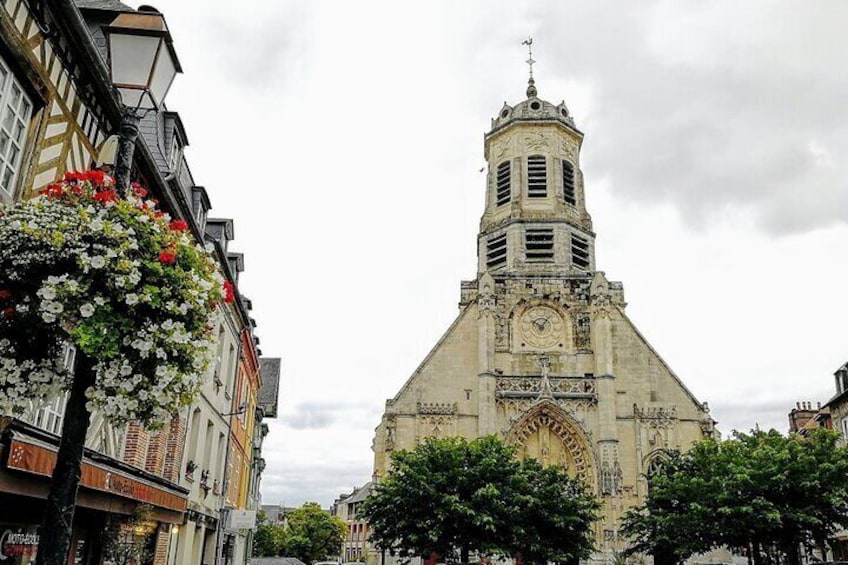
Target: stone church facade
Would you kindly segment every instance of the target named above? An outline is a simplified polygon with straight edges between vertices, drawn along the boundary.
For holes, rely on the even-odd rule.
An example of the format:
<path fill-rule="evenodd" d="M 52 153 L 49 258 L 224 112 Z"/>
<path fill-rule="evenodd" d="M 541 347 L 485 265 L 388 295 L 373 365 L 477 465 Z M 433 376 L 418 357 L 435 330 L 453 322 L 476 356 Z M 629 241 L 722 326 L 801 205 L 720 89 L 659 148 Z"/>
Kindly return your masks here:
<path fill-rule="evenodd" d="M 708 406 L 695 398 L 627 317 L 622 283 L 608 280 L 595 264 L 593 223 L 586 209 L 580 154 L 583 137 L 564 103 L 555 105 L 539 98 L 531 78 L 526 100 L 514 106 L 504 104 L 485 137 L 485 157 L 488 163 L 485 206 L 478 237 L 477 279 L 462 282 L 460 308 L 457 318 L 393 399 L 389 399 L 374 438 L 375 476 L 385 475 L 392 450 L 413 448 L 427 437 L 497 435 L 518 448 L 520 454 L 565 467 L 569 473 L 582 479 L 604 504 L 595 532 L 599 561 L 607 561 L 627 544 L 618 534 L 623 513 L 646 496 L 648 472 L 665 449 L 685 449 L 694 442 L 715 433 Z"/>

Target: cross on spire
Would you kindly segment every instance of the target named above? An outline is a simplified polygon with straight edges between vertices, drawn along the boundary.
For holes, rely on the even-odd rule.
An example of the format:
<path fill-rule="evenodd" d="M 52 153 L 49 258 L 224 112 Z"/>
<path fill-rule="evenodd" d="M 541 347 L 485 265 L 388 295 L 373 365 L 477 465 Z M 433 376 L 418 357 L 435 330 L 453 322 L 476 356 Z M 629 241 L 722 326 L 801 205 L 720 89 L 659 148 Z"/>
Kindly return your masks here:
<path fill-rule="evenodd" d="M 528 46 L 528 58 L 526 61 L 529 67 L 529 78 L 527 92 L 528 98 L 537 96 L 537 92 L 533 75 L 533 66 L 536 62 L 533 58 L 532 51 L 533 37 L 529 37 L 521 43 Z"/>

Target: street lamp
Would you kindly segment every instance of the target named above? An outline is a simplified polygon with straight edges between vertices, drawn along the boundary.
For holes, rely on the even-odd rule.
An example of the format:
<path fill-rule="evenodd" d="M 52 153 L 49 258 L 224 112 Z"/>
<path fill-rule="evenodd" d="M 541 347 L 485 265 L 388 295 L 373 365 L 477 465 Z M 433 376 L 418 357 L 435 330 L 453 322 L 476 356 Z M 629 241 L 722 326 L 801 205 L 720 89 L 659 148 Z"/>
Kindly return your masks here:
<path fill-rule="evenodd" d="M 138 123 L 143 114 L 151 110 L 158 110 L 177 73 L 182 71 L 164 17 L 156 9 L 149 6 L 140 6 L 137 11 L 122 13 L 104 29 L 107 39 L 110 76 L 113 85 L 119 93 L 123 107 L 114 170 L 117 189 L 123 196 L 128 188 L 134 148 L 139 134 Z"/>

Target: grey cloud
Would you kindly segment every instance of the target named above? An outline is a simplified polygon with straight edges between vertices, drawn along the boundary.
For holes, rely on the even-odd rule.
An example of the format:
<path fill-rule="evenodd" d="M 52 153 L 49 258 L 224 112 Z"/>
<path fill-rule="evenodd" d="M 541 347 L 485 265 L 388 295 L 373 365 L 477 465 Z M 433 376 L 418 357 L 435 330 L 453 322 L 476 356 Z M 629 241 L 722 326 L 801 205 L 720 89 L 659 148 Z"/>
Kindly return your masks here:
<path fill-rule="evenodd" d="M 264 504 L 272 504 L 281 503 L 287 506 L 299 506 L 305 502 L 314 501 L 326 507 L 342 493 L 350 493 L 353 487 L 361 486 L 370 480 L 372 470 L 370 465 L 346 463 L 342 464 L 338 461 L 308 462 L 308 463 L 294 461 L 282 466 L 280 470 L 270 468 L 263 474 L 262 485 L 262 498 Z"/>
<path fill-rule="evenodd" d="M 285 426 L 297 430 L 318 430 L 327 428 L 339 423 L 355 426 L 375 427 L 379 421 L 379 403 L 369 402 L 316 401 L 314 402 L 303 402 L 289 409 L 283 408 L 284 412 L 280 415 L 279 419 Z"/>
<path fill-rule="evenodd" d="M 588 135 L 583 168 L 610 180 L 617 197 L 673 204 L 692 227 L 705 228 L 731 207 L 749 208 L 763 230 L 776 234 L 806 231 L 845 221 L 848 208 L 848 166 L 837 157 L 848 152 L 848 126 L 841 108 L 848 88 L 848 76 L 835 70 L 841 67 L 836 55 L 848 51 L 848 38 L 835 23 L 848 18 L 848 4 L 825 2 L 814 7 L 806 3 L 760 4 L 737 13 L 732 3 L 717 4 L 724 14 L 699 9 L 700 3 L 689 2 L 673 14 L 666 3 L 615 4 L 616 10 L 603 2 L 539 9 L 539 58 L 549 57 L 550 74 L 591 84 L 595 109 L 589 116 L 575 116 Z M 544 77 L 539 78 L 540 96 L 561 97 L 545 89 Z M 700 52 L 694 45 L 708 41 L 711 47 Z M 723 14 L 728 25 L 713 25 Z M 741 30 L 753 29 L 749 38 Z"/>

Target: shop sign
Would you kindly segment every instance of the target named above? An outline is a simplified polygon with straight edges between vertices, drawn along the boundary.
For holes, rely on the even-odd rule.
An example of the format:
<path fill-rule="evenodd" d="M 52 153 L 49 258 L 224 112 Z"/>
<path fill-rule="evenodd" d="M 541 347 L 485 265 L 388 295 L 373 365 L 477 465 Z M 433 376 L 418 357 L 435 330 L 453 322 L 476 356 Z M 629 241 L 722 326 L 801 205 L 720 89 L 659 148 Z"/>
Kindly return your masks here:
<path fill-rule="evenodd" d="M 109 493 L 181 512 L 185 512 L 187 502 L 185 496 L 174 493 L 115 471 L 84 461 L 81 469 L 80 486 Z M 8 468 L 51 477 L 56 460 L 56 453 L 51 449 L 13 439 L 10 446 L 10 456 L 7 462 Z"/>
<path fill-rule="evenodd" d="M 228 513 L 228 528 L 232 530 L 243 529 L 254 529 L 256 521 L 256 511 L 252 510 L 231 509 Z"/>
<path fill-rule="evenodd" d="M 36 527 L 14 527 L 0 526 L 0 564 L 5 565 L 23 565 L 34 562 L 39 542 L 39 536 L 36 532 Z"/>

